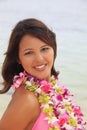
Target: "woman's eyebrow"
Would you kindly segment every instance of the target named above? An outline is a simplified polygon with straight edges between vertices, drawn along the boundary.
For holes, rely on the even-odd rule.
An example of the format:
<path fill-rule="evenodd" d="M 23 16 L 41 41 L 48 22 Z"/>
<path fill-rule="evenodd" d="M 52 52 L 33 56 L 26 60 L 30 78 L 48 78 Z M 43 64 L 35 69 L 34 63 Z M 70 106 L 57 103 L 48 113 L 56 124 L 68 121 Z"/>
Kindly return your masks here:
<path fill-rule="evenodd" d="M 50 45 L 44 45 L 42 46 L 41 47 L 41 48 L 49 46 Z"/>
<path fill-rule="evenodd" d="M 29 51 L 34 50 L 32 48 L 28 48 L 23 50 L 25 53 L 25 51 Z"/>

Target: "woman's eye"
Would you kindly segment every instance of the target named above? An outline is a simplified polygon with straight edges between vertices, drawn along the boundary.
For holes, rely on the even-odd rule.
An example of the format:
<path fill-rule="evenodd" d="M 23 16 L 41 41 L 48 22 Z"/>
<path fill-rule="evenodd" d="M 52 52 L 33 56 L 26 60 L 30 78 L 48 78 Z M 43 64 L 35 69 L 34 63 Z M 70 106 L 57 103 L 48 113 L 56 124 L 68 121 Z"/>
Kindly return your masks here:
<path fill-rule="evenodd" d="M 30 55 L 34 53 L 31 51 L 23 53 L 26 55 Z"/>
<path fill-rule="evenodd" d="M 50 49 L 47 47 L 44 48 L 42 48 L 42 51 L 46 51 Z"/>

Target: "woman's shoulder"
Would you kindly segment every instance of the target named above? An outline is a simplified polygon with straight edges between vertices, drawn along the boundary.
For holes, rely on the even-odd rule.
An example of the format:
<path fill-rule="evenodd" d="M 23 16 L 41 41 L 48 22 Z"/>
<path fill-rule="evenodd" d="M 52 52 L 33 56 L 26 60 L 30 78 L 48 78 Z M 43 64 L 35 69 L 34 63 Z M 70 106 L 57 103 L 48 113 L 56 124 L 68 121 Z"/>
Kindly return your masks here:
<path fill-rule="evenodd" d="M 21 107 L 23 107 L 23 109 L 29 111 L 27 112 L 32 111 L 36 109 L 36 112 L 39 113 L 39 103 L 37 97 L 33 94 L 35 93 L 33 93 L 28 90 L 23 86 L 21 86 L 21 87 L 17 89 L 14 93 L 12 97 L 12 103 L 15 104 L 13 103 L 17 104 L 15 105 L 20 104 Z"/>
<path fill-rule="evenodd" d="M 31 92 L 28 90 L 23 86 L 22 86 L 17 89 L 16 90 L 13 94 L 12 97 L 12 101 L 16 101 L 15 102 L 20 100 L 21 101 L 26 102 L 24 103 L 28 102 L 29 107 L 31 105 L 29 104 L 34 105 L 39 105 L 39 103 L 37 97 L 33 94 L 35 93 Z"/>
<path fill-rule="evenodd" d="M 38 101 L 35 95 L 31 92 L 30 92 L 27 90 L 22 86 L 21 87 L 17 89 L 14 93 L 12 97 L 12 99 L 7 108 L 2 118 L 2 124 L 7 124 L 6 128 L 7 127 L 9 129 L 13 129 L 13 125 L 14 127 L 15 125 L 14 129 L 18 130 L 19 128 L 19 126 L 18 128 L 19 124 L 21 124 L 20 127 L 20 130 L 25 128 L 28 124 L 30 124 L 36 120 L 39 114 L 40 110 Z M 6 123 L 7 121 L 8 119 L 8 123 Z"/>

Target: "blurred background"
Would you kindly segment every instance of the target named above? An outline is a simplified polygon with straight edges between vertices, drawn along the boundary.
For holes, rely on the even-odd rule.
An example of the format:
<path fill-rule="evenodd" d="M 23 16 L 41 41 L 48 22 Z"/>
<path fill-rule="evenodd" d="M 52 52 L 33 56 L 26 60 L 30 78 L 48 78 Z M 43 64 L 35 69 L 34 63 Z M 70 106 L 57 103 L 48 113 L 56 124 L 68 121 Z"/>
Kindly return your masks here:
<path fill-rule="evenodd" d="M 23 19 L 30 18 L 35 18 L 39 19 L 45 23 L 50 28 L 56 33 L 56 37 L 58 46 L 57 58 L 56 59 L 55 65 L 56 69 L 60 71 L 59 80 L 68 87 L 70 91 L 74 94 L 74 98 L 78 105 L 80 105 L 84 114 L 86 119 L 87 119 L 87 0 L 14 0 L 16 1 L 8 0 L 0 0 L 0 83 L 2 80 L 1 73 L 1 69 L 4 58 L 4 53 L 6 50 L 8 45 L 8 41 L 12 30 L 14 26 L 15 26 L 17 22 Z M 9 94 L 10 96 L 10 91 L 8 94 L 0 95 L 0 114 L 1 116 L 6 107 L 10 99 Z"/>

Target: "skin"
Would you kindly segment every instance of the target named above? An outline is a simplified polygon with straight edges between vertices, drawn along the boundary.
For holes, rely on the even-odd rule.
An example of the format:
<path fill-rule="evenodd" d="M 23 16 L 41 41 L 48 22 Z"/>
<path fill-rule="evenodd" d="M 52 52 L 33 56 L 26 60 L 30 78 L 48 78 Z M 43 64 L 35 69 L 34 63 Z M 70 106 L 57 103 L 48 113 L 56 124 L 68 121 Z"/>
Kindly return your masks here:
<path fill-rule="evenodd" d="M 37 99 L 34 94 L 28 91 L 23 87 L 25 86 L 21 86 L 21 87 L 17 89 L 13 95 L 12 99 L 7 108 L 3 116 L 0 121 L 0 130 L 31 130 L 35 122 L 39 115 L 40 111 L 39 104 Z"/>
<path fill-rule="evenodd" d="M 26 90 L 24 85 L 21 85 L 14 93 L 12 97 L 12 99 L 7 108 L 1 120 L 0 121 L 0 130 L 31 130 L 40 113 L 40 108 L 37 97 L 31 92 L 30 92 L 27 90 Z M 30 35 L 26 35 L 21 39 L 19 47 L 19 64 L 21 64 L 26 71 L 32 75 L 37 77 L 38 78 L 44 79 L 48 81 L 49 81 L 51 73 L 51 69 L 53 64 L 54 57 L 54 53 L 53 48 L 48 45 L 42 41 L 37 38 Z"/>

